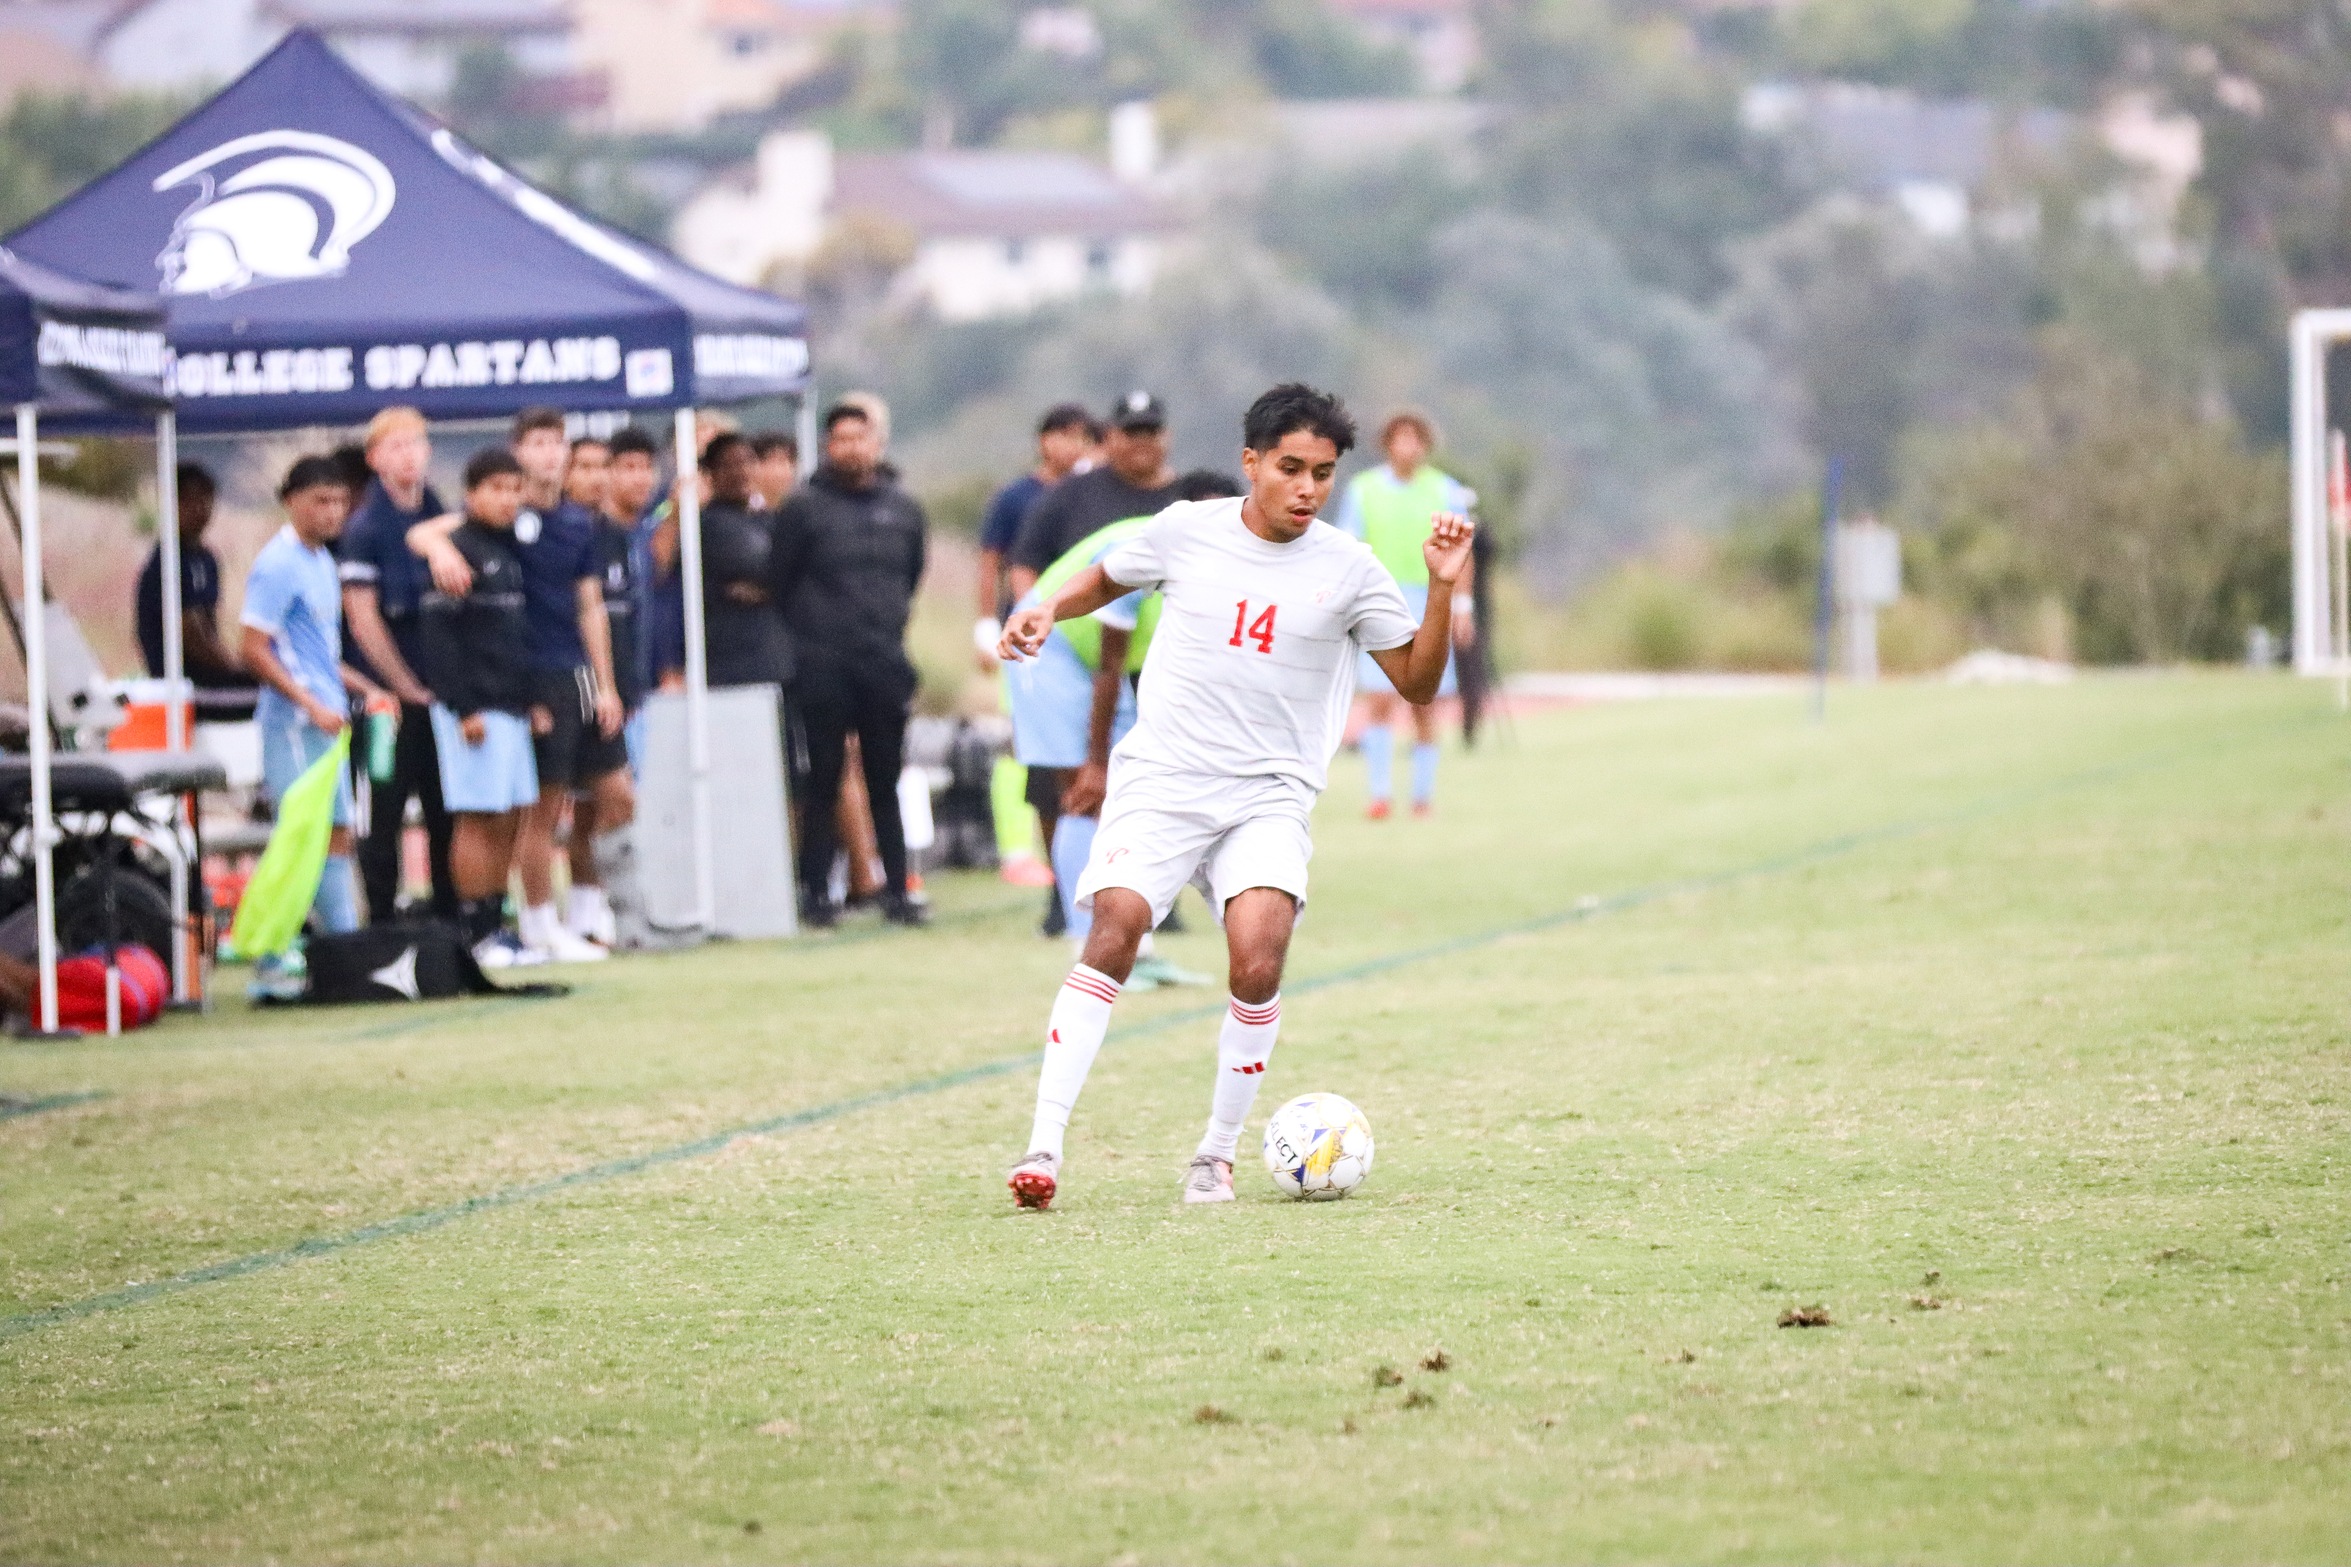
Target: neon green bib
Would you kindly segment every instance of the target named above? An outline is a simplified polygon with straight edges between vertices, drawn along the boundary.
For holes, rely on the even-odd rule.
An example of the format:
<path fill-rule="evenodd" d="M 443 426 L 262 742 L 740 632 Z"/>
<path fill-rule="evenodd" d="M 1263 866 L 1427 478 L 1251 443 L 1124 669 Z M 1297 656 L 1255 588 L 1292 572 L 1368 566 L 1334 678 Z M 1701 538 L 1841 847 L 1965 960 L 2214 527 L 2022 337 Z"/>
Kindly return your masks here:
<path fill-rule="evenodd" d="M 1446 507 L 1452 481 L 1433 465 L 1424 463 L 1409 483 L 1397 484 L 1392 470 L 1384 466 L 1359 475 L 1351 484 L 1356 509 L 1363 522 L 1365 542 L 1400 585 L 1425 586 L 1429 579 L 1423 548 L 1430 534 L 1434 517 Z"/>
<path fill-rule="evenodd" d="M 1038 603 L 1048 599 L 1086 566 L 1096 564 L 1115 548 L 1139 534 L 1152 518 L 1146 515 L 1117 521 L 1091 534 L 1054 561 L 1039 576 L 1031 592 Z M 1089 671 L 1100 668 L 1102 623 L 1089 614 L 1059 622 L 1055 629 L 1069 644 Z M 1139 606 L 1136 626 L 1131 637 L 1126 667 L 1128 673 L 1139 672 L 1163 609 L 1161 594 L 1148 595 Z"/>

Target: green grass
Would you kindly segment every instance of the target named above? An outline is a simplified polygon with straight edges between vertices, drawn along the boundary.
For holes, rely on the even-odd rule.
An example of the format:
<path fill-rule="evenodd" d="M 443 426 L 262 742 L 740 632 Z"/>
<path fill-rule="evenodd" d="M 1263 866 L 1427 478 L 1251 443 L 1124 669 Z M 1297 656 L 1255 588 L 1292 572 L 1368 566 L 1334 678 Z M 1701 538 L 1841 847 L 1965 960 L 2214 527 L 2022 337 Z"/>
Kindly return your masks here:
<path fill-rule="evenodd" d="M 2351 728 L 2311 684 L 2215 676 L 2095 680 L 2056 690 L 1841 693 L 1825 729 L 1782 701 L 1631 706 L 1522 717 L 1516 744 L 1449 761 L 1439 818 L 1366 825 L 1350 762 L 1320 817 L 1315 889 L 1260 1110 L 1313 1087 L 1356 1098 L 1381 1138 L 1371 1183 L 1341 1205 L 1282 1204 L 1251 1167 L 1230 1210 L 1182 1210 L 1174 1188 L 1205 1111 L 1212 1031 L 1200 993 L 1130 997 L 1077 1118 L 1064 1198 L 1050 1216 L 1015 1215 L 999 1183 L 1026 1130 L 1030 1071 L 972 1072 L 1030 1052 L 1066 952 L 1027 933 L 1032 899 L 981 879 L 943 884 L 940 928 L 632 960 L 585 974 L 568 1000 L 179 1020 L 141 1038 L 0 1047 L 0 1094 L 104 1096 L 0 1124 L 0 1560 L 1490 1561 L 1494 1560 L 2341 1561 L 2351 1536 L 2351 1110 L 2344 1004 Z M 309 1240 L 313 1254 L 79 1315 L 24 1317 Z M 880 1101 L 641 1167 L 621 1162 L 870 1094 Z M 344 1245 L 370 1226 L 521 1188 L 523 1199 Z M 1179 962 L 1221 967 L 1199 933 L 1174 943 Z M 1834 1326 L 1779 1328 L 1788 1308 L 1818 1304 Z"/>

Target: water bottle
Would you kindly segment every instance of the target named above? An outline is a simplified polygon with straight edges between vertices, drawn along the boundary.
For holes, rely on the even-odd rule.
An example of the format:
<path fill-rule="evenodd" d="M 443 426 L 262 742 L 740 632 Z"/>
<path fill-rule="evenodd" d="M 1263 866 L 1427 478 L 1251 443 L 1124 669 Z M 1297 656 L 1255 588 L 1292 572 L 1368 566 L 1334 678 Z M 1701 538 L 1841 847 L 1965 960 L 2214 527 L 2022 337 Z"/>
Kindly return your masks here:
<path fill-rule="evenodd" d="M 388 783 L 393 776 L 398 720 L 397 709 L 371 703 L 366 716 L 368 724 L 366 762 L 368 776 L 376 783 Z"/>

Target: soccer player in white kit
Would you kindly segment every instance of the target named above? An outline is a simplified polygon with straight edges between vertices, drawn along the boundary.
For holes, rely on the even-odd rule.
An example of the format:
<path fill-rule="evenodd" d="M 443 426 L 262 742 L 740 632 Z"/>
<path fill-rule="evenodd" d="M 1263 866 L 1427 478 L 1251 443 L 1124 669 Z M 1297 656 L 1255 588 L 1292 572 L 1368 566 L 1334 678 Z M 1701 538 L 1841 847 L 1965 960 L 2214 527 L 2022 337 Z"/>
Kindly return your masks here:
<path fill-rule="evenodd" d="M 1005 624 L 999 654 L 1010 661 L 1035 655 L 1056 621 L 1087 615 L 1138 588 L 1163 594 L 1163 616 L 1140 676 L 1138 721 L 1113 753 L 1098 834 L 1074 901 L 1092 909 L 1092 934 L 1052 1007 L 1029 1151 L 1008 1178 L 1021 1207 L 1046 1208 L 1057 1194 L 1065 1129 L 1143 937 L 1163 919 L 1187 881 L 1200 886 L 1228 936 L 1230 1004 L 1220 1030 L 1211 1119 L 1184 1181 L 1184 1202 L 1230 1202 L 1237 1143 L 1279 1031 L 1279 989 L 1290 936 L 1306 897 L 1310 815 L 1351 705 L 1355 649 L 1367 651 L 1408 702 L 1434 697 L 1451 649 L 1451 588 L 1469 564 L 1472 524 L 1455 514 L 1437 516 L 1424 551 L 1433 591 L 1416 626 L 1397 583 L 1366 545 L 1319 519 L 1341 457 L 1355 442 L 1355 424 L 1336 397 L 1293 383 L 1261 395 L 1244 416 L 1245 497 L 1169 505 L 1141 533 Z"/>

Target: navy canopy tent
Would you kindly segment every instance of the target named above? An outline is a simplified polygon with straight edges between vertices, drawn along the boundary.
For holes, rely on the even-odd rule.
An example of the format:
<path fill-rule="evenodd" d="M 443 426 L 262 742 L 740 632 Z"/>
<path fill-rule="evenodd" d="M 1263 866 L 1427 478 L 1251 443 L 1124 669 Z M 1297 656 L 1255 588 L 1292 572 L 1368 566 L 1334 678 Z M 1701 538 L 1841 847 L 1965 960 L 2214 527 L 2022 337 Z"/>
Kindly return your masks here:
<path fill-rule="evenodd" d="M 8 238 L 19 254 L 80 276 L 160 289 L 169 303 L 179 423 L 193 433 L 359 422 L 389 403 L 412 403 L 432 418 L 499 417 L 538 402 L 574 410 L 661 409 L 800 393 L 809 371 L 804 312 L 795 303 L 719 281 L 563 205 L 354 72 L 316 34 L 299 29 L 235 82 L 128 161 Z"/>
<path fill-rule="evenodd" d="M 33 405 L 44 418 L 118 416 L 144 420 L 169 403 L 164 383 L 170 360 L 161 301 L 156 296 L 84 281 L 0 246 L 0 405 Z"/>
<path fill-rule="evenodd" d="M 129 160 L 10 237 L 24 256 L 85 276 L 158 287 L 168 303 L 177 420 L 194 432 L 233 432 L 361 422 L 386 405 L 411 404 L 433 418 L 502 417 L 534 404 L 580 411 L 676 410 L 681 471 L 693 463 L 692 406 L 806 393 L 809 367 L 804 310 L 790 301 L 723 282 L 569 208 L 353 71 L 315 33 L 297 29 L 248 72 Z M 697 899 L 706 925 L 714 905 L 698 495 L 690 483 L 679 490 Z M 176 679 L 176 618 L 166 619 L 167 670 Z M 159 463 L 169 463 L 176 425 L 159 425 Z M 72 422 L 87 429 L 130 422 L 93 414 Z"/>
<path fill-rule="evenodd" d="M 41 419 L 154 418 L 168 407 L 165 384 L 170 362 L 160 298 L 91 283 L 0 248 L 0 402 L 14 406 L 22 556 L 24 662 L 27 680 L 30 783 L 39 972 L 38 1027 L 49 1032 L 57 1027 L 57 963 L 52 856 L 54 829 L 49 738 L 38 444 Z M 175 862 L 174 918 L 184 915 L 186 886 Z M 175 975 L 185 996 L 184 943 L 175 942 Z"/>

